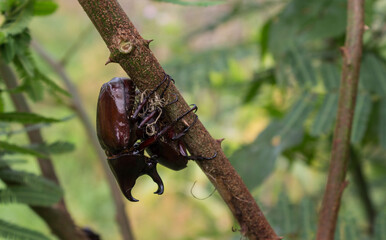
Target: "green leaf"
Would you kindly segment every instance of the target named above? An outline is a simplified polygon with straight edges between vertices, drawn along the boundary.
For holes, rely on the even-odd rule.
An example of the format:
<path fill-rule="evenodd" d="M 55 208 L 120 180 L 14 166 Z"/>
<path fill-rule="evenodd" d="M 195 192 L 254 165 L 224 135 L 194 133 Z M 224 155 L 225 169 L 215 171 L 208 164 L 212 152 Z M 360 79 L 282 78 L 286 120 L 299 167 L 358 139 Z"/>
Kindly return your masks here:
<path fill-rule="evenodd" d="M 76 148 L 75 147 L 72 143 L 60 141 L 55 142 L 50 144 L 43 143 L 36 146 L 33 146 L 32 148 L 37 151 L 48 155 L 49 154 L 58 154 L 67 153 L 72 151 Z"/>
<path fill-rule="evenodd" d="M 367 94 L 359 94 L 357 97 L 353 122 L 351 138 L 351 143 L 356 144 L 360 143 L 366 131 L 368 122 L 372 107 L 372 102 L 371 97 Z"/>
<path fill-rule="evenodd" d="M 377 218 L 375 223 L 374 236 L 373 240 L 384 240 L 386 235 L 386 216 L 385 211 L 384 211 L 377 214 Z"/>
<path fill-rule="evenodd" d="M 7 183 L 14 183 L 21 184 L 25 186 L 28 186 L 33 189 L 46 192 L 47 194 L 51 193 L 55 195 L 60 195 L 60 198 L 63 194 L 62 190 L 57 184 L 50 180 L 40 176 L 30 173 L 21 171 L 17 171 L 8 169 L 2 169 L 4 170 L 0 170 L 0 179 Z"/>
<path fill-rule="evenodd" d="M 3 113 L 4 111 L 5 104 L 4 103 L 4 99 L 2 93 L 2 91 L 0 91 L 0 113 Z"/>
<path fill-rule="evenodd" d="M 247 103 L 251 102 L 253 99 L 257 94 L 263 84 L 266 83 L 274 84 L 276 82 L 275 78 L 274 71 L 265 71 L 267 72 L 257 73 L 255 74 L 254 78 L 250 84 L 250 85 L 248 88 L 247 94 L 245 96 L 243 102 L 244 104 Z"/>
<path fill-rule="evenodd" d="M 226 1 L 192 1 L 174 0 L 156 0 L 154 1 L 161 2 L 172 3 L 174 4 L 188 6 L 195 6 L 204 7 L 217 5 L 226 3 L 224 2 Z"/>
<path fill-rule="evenodd" d="M 237 60 L 244 59 L 251 55 L 255 56 L 257 53 L 256 44 L 240 44 L 240 45 L 221 48 L 217 48 L 205 51 L 190 53 L 192 54 L 183 54 L 175 56 L 171 61 L 167 62 L 165 67 L 168 73 L 170 73 L 173 78 L 177 80 L 180 88 L 191 91 L 199 86 L 201 88 L 205 87 L 209 85 L 209 72 L 224 72 L 229 70 L 228 59 Z M 234 93 L 234 86 L 232 89 Z"/>
<path fill-rule="evenodd" d="M 298 47 L 294 45 L 290 49 L 289 53 L 289 57 L 288 55 L 290 66 L 295 77 L 295 78 L 299 84 L 301 86 L 305 85 L 312 86 L 317 84 L 315 72 L 314 68 L 311 63 L 311 59 Z"/>
<path fill-rule="evenodd" d="M 14 15 L 8 16 L 5 22 L 1 27 L 0 30 L 3 34 L 5 36 L 18 34 L 22 32 L 27 28 L 29 23 L 32 18 L 32 15 L 33 1 L 27 0 L 19 6 L 20 11 L 19 11 Z"/>
<path fill-rule="evenodd" d="M 19 146 L 14 144 L 8 143 L 4 141 L 0 141 L 0 150 L 5 150 L 6 152 L 15 153 L 25 154 L 32 155 L 36 157 L 43 158 L 47 158 L 44 155 L 36 151 L 29 148 Z"/>
<path fill-rule="evenodd" d="M 318 136 L 330 132 L 335 121 L 337 112 L 338 104 L 338 94 L 334 93 L 330 93 L 325 96 L 323 100 L 323 103 L 312 125 L 310 134 L 313 136 Z"/>
<path fill-rule="evenodd" d="M 21 240 L 51 240 L 48 237 L 38 232 L 24 228 L 8 222 L 1 220 L 0 221 L 0 238 L 4 239 Z"/>
<path fill-rule="evenodd" d="M 19 47 L 16 48 L 17 54 L 25 54 L 26 52 L 28 53 L 29 46 L 31 41 L 31 37 L 27 28 L 26 30 L 25 30 L 19 34 L 14 36 L 15 44 L 15 45 Z"/>
<path fill-rule="evenodd" d="M 0 168 L 9 167 L 9 165 L 16 164 L 24 163 L 28 162 L 24 160 L 10 159 L 0 159 Z"/>
<path fill-rule="evenodd" d="M 261 30 L 260 37 L 260 55 L 262 59 L 264 59 L 266 55 L 268 50 L 269 40 L 269 34 L 270 28 L 272 24 L 272 19 L 270 19 L 264 24 Z"/>
<path fill-rule="evenodd" d="M 28 49 L 27 48 L 24 52 L 20 52 L 16 55 L 14 63 L 19 74 L 23 80 L 23 86 L 29 97 L 34 101 L 39 101 L 43 99 L 44 88 L 42 84 L 39 80 L 38 70 L 34 61 Z"/>
<path fill-rule="evenodd" d="M 12 62 L 15 56 L 16 52 L 16 47 L 18 47 L 15 43 L 14 39 L 12 37 L 8 37 L 5 43 L 1 45 L 0 46 L 0 51 L 2 59 L 7 63 L 8 63 Z"/>
<path fill-rule="evenodd" d="M 25 73 L 29 78 L 34 78 L 35 76 L 35 65 L 32 59 L 29 55 L 18 54 L 17 57 L 17 59 Z"/>
<path fill-rule="evenodd" d="M 378 130 L 380 144 L 382 148 L 386 149 L 386 110 L 386 99 L 382 99 L 380 102 L 379 107 L 379 132 Z"/>
<path fill-rule="evenodd" d="M 275 206 L 273 206 L 271 210 L 267 212 L 267 217 L 269 221 L 272 225 L 277 231 L 278 235 L 282 236 L 286 239 L 293 239 L 306 240 L 315 239 L 315 231 L 317 223 L 317 214 L 315 204 L 310 196 L 303 195 L 301 201 L 296 203 L 292 203 L 288 196 L 287 190 L 283 190 L 280 194 L 277 202 Z"/>
<path fill-rule="evenodd" d="M 337 37 L 345 33 L 346 23 L 346 0 L 310 0 L 306 1 L 302 0 L 294 0 L 288 2 L 284 8 L 276 18 L 271 27 L 269 48 L 274 55 L 276 59 L 280 59 L 283 55 L 291 46 L 295 42 L 303 46 L 306 41 Z"/>
<path fill-rule="evenodd" d="M 7 37 L 5 33 L 1 31 L 0 32 L 0 45 L 4 43 L 5 42 L 6 42 Z"/>
<path fill-rule="evenodd" d="M 35 0 L 33 10 L 33 15 L 38 16 L 42 16 L 49 15 L 55 12 L 58 7 L 58 4 L 55 2 L 51 0 Z"/>
<path fill-rule="evenodd" d="M 246 185 L 251 191 L 257 187 L 270 175 L 274 168 L 278 155 L 273 146 L 264 146 L 255 144 L 251 144 L 241 148 L 232 155 L 230 159 L 231 162 L 234 167 L 241 176 Z"/>
<path fill-rule="evenodd" d="M 33 206 L 51 206 L 56 203 L 62 198 L 62 194 L 57 193 L 40 189 L 32 188 L 28 186 L 9 186 L 6 188 L 0 190 L 0 203 L 7 204 L 14 203 L 18 203 L 27 204 Z"/>
<path fill-rule="evenodd" d="M 315 208 L 309 198 L 305 198 L 301 201 L 300 210 L 300 218 L 302 227 L 301 229 L 302 235 L 302 239 L 314 239 L 315 237 L 315 226 L 317 221 L 315 212 Z"/>
<path fill-rule="evenodd" d="M 0 122 L 13 122 L 26 124 L 47 123 L 52 123 L 59 122 L 62 120 L 52 118 L 44 117 L 40 115 L 34 113 L 24 112 L 2 112 L 4 113 L 0 113 Z"/>
<path fill-rule="evenodd" d="M 291 107 L 291 108 L 282 121 L 284 125 L 279 135 L 285 135 L 287 131 L 291 130 L 293 128 L 298 126 L 302 126 L 309 114 L 313 109 L 315 103 L 314 99 L 314 95 L 310 92 L 308 93 L 303 93 L 298 99 Z"/>
<path fill-rule="evenodd" d="M 366 89 L 376 93 L 382 96 L 386 96 L 386 65 L 379 58 L 372 54 L 365 54 L 363 59 L 362 68 L 361 66 L 360 84 Z"/>
<path fill-rule="evenodd" d="M 69 92 L 65 90 L 45 75 L 38 71 L 37 74 L 37 78 L 53 91 L 53 92 L 62 94 L 69 97 L 71 96 Z"/>
<path fill-rule="evenodd" d="M 230 159 L 231 163 L 240 174 L 248 188 L 251 190 L 258 186 L 270 175 L 274 168 L 278 156 L 284 151 L 302 142 L 303 136 L 303 131 L 302 127 L 295 127 L 287 131 L 285 135 L 280 135 L 280 131 L 284 126 L 283 122 L 277 122 L 273 121 L 269 125 L 255 140 L 253 143 L 243 146 L 232 155 Z"/>
<path fill-rule="evenodd" d="M 322 65 L 320 69 L 323 83 L 327 91 L 332 92 L 336 92 L 339 90 L 340 82 L 340 74 L 339 70 L 337 66 L 333 64 L 328 64 L 326 63 Z"/>

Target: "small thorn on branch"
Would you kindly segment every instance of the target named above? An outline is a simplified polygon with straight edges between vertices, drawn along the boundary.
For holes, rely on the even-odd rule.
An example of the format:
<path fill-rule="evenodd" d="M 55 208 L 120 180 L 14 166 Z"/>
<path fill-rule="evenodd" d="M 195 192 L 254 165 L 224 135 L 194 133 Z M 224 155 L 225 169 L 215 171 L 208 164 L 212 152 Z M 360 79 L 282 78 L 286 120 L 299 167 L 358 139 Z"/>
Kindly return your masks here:
<path fill-rule="evenodd" d="M 145 46 L 149 48 L 150 43 L 154 40 L 152 39 L 148 40 L 144 40 Z"/>
<path fill-rule="evenodd" d="M 222 138 L 220 139 L 216 139 L 216 142 L 221 145 L 222 143 L 225 139 L 226 138 Z"/>
<path fill-rule="evenodd" d="M 108 59 L 105 64 L 105 66 L 108 65 L 108 64 L 114 62 L 110 59 L 112 58 L 108 58 Z"/>

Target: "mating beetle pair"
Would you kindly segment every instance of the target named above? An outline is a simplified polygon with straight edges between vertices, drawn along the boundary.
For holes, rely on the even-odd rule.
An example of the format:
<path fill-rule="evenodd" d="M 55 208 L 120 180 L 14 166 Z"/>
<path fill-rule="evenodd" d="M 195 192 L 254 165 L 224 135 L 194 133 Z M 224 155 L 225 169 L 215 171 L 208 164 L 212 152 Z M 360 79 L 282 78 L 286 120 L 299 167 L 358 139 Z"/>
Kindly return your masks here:
<path fill-rule="evenodd" d="M 154 89 L 147 94 L 138 92 L 134 83 L 130 78 L 114 78 L 102 86 L 98 99 L 97 112 L 97 133 L 99 141 L 107 156 L 107 160 L 124 196 L 129 200 L 134 202 L 139 201 L 132 196 L 131 191 L 135 184 L 137 178 L 145 174 L 149 175 L 158 186 L 158 190 L 154 193 L 161 195 L 164 190 L 163 182 L 156 169 L 157 162 L 169 168 L 177 171 L 186 167 L 188 160 L 198 160 L 213 159 L 216 155 L 209 158 L 197 156 L 189 156 L 181 139 L 196 122 L 197 116 L 192 124 L 184 129 L 179 133 L 177 129 L 176 124 L 188 114 L 197 111 L 197 106 L 193 105 L 191 109 L 170 123 L 166 122 L 163 116 L 163 109 L 169 105 L 175 103 L 178 99 L 165 104 L 164 96 L 165 92 L 169 85 L 173 81 L 166 73 L 163 81 Z M 159 97 L 156 92 L 164 83 L 166 86 Z M 144 155 L 145 149 L 151 158 Z"/>

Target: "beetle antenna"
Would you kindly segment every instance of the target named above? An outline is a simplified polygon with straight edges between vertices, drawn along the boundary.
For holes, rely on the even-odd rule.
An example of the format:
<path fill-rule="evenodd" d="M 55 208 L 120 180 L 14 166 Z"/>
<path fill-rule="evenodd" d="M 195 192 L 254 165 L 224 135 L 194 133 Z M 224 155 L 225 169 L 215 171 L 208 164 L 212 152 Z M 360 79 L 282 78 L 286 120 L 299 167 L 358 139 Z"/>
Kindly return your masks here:
<path fill-rule="evenodd" d="M 190 192 L 191 194 L 195 199 L 202 200 L 208 199 L 210 197 L 217 191 L 217 188 L 214 189 L 208 196 L 203 198 L 199 198 L 196 196 L 195 195 L 193 192 L 193 188 L 194 188 L 197 181 L 195 181 L 192 186 Z"/>

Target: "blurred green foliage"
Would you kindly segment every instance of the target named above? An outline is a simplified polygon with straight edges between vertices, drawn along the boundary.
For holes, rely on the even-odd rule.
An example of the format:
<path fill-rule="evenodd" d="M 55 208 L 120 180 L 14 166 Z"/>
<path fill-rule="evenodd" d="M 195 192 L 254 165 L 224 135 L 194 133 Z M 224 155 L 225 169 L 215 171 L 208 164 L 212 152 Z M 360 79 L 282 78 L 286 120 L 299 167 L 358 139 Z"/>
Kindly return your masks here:
<path fill-rule="evenodd" d="M 122 3 L 129 16 L 146 39 L 154 38 L 151 48 L 189 101 L 199 105 L 199 117 L 215 138 L 227 138 L 222 144 L 224 150 L 258 201 L 277 233 L 287 239 L 313 239 L 315 235 L 318 205 L 323 194 L 338 100 L 341 63 L 339 48 L 344 44 L 346 21 L 346 1 L 340 0 L 236 1 L 161 1 Z M 40 42 L 60 60 L 64 58 L 69 72 L 75 80 L 91 116 L 95 116 L 95 104 L 100 85 L 115 76 L 126 74 L 117 66 L 102 67 L 108 56 L 107 50 L 96 31 L 88 31 L 89 21 L 75 1 L 25 1 L 1 1 L 0 51 L 2 60 L 17 70 L 21 85 L 16 89 L 0 91 L 0 129 L 1 169 L 11 167 L 14 173 L 33 178 L 21 169 L 40 174 L 28 155 L 37 156 L 71 151 L 75 145 L 77 150 L 66 156 L 55 156 L 55 162 L 70 210 L 79 224 L 93 227 L 106 239 L 120 239 L 113 215 L 114 208 L 101 168 L 98 164 L 79 123 L 74 119 L 59 124 L 60 116 L 68 116 L 72 112 L 65 105 L 68 94 L 56 80 L 56 75 L 29 48 L 31 37 Z M 357 153 L 365 180 L 365 186 L 377 214 L 373 226 L 373 236 L 368 231 L 373 220 L 367 217 L 362 194 L 353 174 L 349 174 L 350 183 L 343 196 L 336 239 L 383 239 L 386 220 L 385 184 L 386 168 L 386 59 L 385 0 L 366 0 L 366 24 L 369 29 L 365 33 L 359 92 L 356 106 L 351 142 Z M 139 179 L 133 194 L 144 197 L 140 203 L 127 205 L 136 239 L 240 239 L 239 233 L 230 231 L 235 223 L 217 194 L 203 201 L 195 199 L 209 195 L 213 189 L 208 181 L 194 164 L 190 163 L 189 168 L 180 172 L 173 172 L 161 167 L 160 174 L 165 177 L 165 195 L 157 198 L 148 194 L 154 187 L 148 179 Z M 36 216 L 21 208 L 4 208 L 0 209 L 6 223 L 0 222 L 0 231 L 39 235 L 12 225 L 16 224 L 49 234 L 43 223 L 27 224 Z M 20 123 L 31 123 L 43 130 L 48 143 L 43 146 L 33 146 L 21 143 L 26 140 L 15 131 L 15 126 L 20 129 Z M 9 94 L 24 93 L 32 101 L 36 114 L 16 113 L 10 105 Z M 0 192 L 0 203 L 15 201 L 29 203 L 26 199 Z M 29 196 L 43 197 L 45 187 L 35 191 L 31 186 L 40 186 L 31 181 Z M 59 5 L 58 12 L 45 18 L 34 17 L 52 14 Z M 197 184 L 191 189 L 192 183 L 197 180 Z M 29 161 L 20 164 L 19 159 Z"/>

